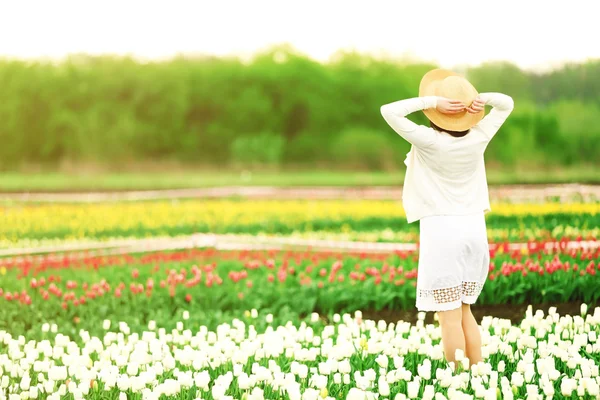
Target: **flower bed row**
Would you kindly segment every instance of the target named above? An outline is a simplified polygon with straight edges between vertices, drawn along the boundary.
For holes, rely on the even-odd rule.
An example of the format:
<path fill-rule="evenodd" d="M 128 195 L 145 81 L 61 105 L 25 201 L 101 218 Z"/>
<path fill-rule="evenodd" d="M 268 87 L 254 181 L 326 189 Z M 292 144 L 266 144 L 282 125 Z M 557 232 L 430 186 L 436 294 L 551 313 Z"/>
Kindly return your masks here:
<path fill-rule="evenodd" d="M 83 326 L 91 330 L 98 318 L 124 318 L 133 313 L 138 325 L 144 325 L 148 319 L 160 314 L 159 322 L 168 323 L 177 311 L 192 305 L 202 313 L 198 315 L 199 320 L 211 313 L 254 308 L 270 312 L 280 311 L 296 317 L 318 311 L 328 315 L 334 312 L 389 309 L 404 310 L 414 308 L 417 278 L 417 252 L 399 252 L 388 254 L 262 251 L 224 252 L 211 249 L 135 255 L 92 257 L 82 259 L 58 258 L 25 259 L 0 262 L 0 328 L 25 332 L 38 322 L 50 318 L 74 329 Z M 518 304 L 583 301 L 594 304 L 600 300 L 600 248 L 587 250 L 545 249 L 538 243 L 523 251 L 506 252 L 507 246 L 499 246 L 492 252 L 488 278 L 477 304 Z"/>
<path fill-rule="evenodd" d="M 418 224 L 407 224 L 403 209 L 397 201 L 332 201 L 252 200 L 248 201 L 220 200 L 183 200 L 179 201 L 158 201 L 127 203 L 59 204 L 11 204 L 0 208 L 0 246 L 7 247 L 27 240 L 77 239 L 131 237 L 144 237 L 162 235 L 173 236 L 198 232 L 266 234 L 287 234 L 307 232 L 326 232 L 351 235 L 370 233 L 373 240 L 394 241 L 414 241 L 418 239 Z M 493 210 L 487 217 L 491 240 L 544 239 L 581 236 L 586 239 L 598 237 L 600 230 L 600 203 L 565 204 L 549 203 L 545 204 L 500 204 L 492 206 Z"/>
<path fill-rule="evenodd" d="M 234 319 L 211 330 L 190 322 L 190 311 L 179 314 L 176 328 L 167 331 L 152 319 L 142 332 L 136 332 L 124 321 L 115 324 L 97 319 L 103 333 L 96 336 L 83 329 L 71 337 L 58 333 L 59 327 L 46 323 L 35 328 L 44 337 L 39 340 L 14 336 L 10 332 L 0 331 L 0 383 L 3 395 L 9 398 L 88 399 L 167 399 L 262 400 L 266 399 L 319 400 L 423 399 L 433 400 L 477 398 L 484 399 L 547 399 L 598 398 L 600 394 L 600 306 L 588 314 L 584 303 L 580 315 L 559 316 L 552 308 L 548 315 L 530 308 L 521 324 L 513 325 L 507 320 L 485 317 L 481 324 L 484 362 L 471 366 L 461 352 L 457 356 L 457 372 L 444 361 L 438 326 L 424 324 L 422 318 L 414 325 L 405 322 L 389 323 L 363 320 L 360 311 L 353 316 L 334 314 L 332 324 L 324 324 L 317 314 L 304 322 L 297 320 L 275 322 L 272 315 L 252 313 L 246 320 Z M 254 326 L 261 319 L 263 328 Z"/>

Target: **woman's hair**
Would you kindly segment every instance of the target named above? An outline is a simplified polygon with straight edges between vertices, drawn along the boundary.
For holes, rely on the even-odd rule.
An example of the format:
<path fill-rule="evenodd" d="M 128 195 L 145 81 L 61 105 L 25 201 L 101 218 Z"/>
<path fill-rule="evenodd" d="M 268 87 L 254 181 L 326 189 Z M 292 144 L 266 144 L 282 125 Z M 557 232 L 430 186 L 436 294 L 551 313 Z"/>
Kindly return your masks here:
<path fill-rule="evenodd" d="M 455 137 L 462 137 L 466 135 L 470 132 L 470 129 L 469 129 L 462 131 L 451 131 L 443 129 L 439 127 L 432 122 L 430 120 L 430 126 L 434 129 L 440 132 L 445 132 Z"/>

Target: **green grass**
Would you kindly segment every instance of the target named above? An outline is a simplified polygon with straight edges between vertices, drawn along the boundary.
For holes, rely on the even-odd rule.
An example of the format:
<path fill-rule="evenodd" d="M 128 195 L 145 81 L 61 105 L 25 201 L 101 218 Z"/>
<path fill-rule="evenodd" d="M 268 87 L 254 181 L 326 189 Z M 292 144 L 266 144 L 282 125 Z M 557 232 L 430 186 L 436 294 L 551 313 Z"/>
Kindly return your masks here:
<path fill-rule="evenodd" d="M 0 174 L 0 192 L 47 191 L 51 192 L 72 191 L 110 191 L 189 188 L 227 186 L 392 186 L 402 184 L 404 177 L 404 170 L 393 172 L 350 172 L 321 170 L 317 171 L 268 171 L 251 173 L 206 171 L 188 169 L 181 171 L 157 172 L 97 173 L 60 173 L 56 172 L 40 173 L 28 173 L 10 172 Z M 596 166 L 576 167 L 551 170 L 528 170 L 524 169 L 514 170 L 488 170 L 488 183 L 493 184 L 518 184 L 579 183 L 600 183 L 600 175 Z"/>

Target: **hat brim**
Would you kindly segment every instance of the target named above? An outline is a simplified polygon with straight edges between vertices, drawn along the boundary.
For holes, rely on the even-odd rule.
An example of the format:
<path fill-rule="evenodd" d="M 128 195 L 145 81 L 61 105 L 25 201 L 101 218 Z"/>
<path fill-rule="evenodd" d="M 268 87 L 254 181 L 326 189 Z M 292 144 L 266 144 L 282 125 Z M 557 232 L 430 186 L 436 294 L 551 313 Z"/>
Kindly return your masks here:
<path fill-rule="evenodd" d="M 450 131 L 464 131 L 470 129 L 482 120 L 485 114 L 485 110 L 475 114 L 465 111 L 455 114 L 444 114 L 438 111 L 434 108 L 422 110 L 429 120 L 442 129 Z M 436 88 L 441 81 L 450 76 L 461 76 L 452 71 L 441 69 L 435 69 L 425 74 L 420 82 L 419 91 L 419 96 L 440 96 L 436 92 Z M 476 89 L 473 87 L 474 93 L 477 93 Z"/>

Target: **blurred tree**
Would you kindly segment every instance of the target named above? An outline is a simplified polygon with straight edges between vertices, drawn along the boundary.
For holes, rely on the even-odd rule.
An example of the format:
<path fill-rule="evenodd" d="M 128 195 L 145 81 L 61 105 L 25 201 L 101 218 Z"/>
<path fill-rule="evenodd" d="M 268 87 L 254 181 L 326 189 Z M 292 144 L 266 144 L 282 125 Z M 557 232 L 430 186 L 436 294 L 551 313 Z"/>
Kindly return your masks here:
<path fill-rule="evenodd" d="M 318 63 L 287 45 L 273 47 L 248 60 L 214 57 L 176 58 L 170 61 L 142 63 L 130 58 L 77 55 L 57 64 L 44 62 L 0 61 L 0 167 L 12 170 L 31 163 L 53 165 L 91 162 L 111 168 L 128 163 L 168 160 L 223 166 L 233 162 L 237 164 L 302 165 L 329 165 L 335 168 L 351 167 L 375 169 L 400 167 L 410 146 L 388 127 L 378 111 L 382 104 L 417 95 L 421 75 L 435 66 L 390 59 L 382 60 L 352 52 L 338 52 L 329 63 Z M 505 92 L 515 99 L 516 109 L 485 154 L 489 163 L 508 166 L 527 165 L 600 164 L 600 132 L 595 123 L 600 110 L 600 60 L 572 64 L 545 74 L 526 72 L 509 63 L 488 63 L 465 71 L 480 92 L 489 91 Z M 428 124 L 422 112 L 408 116 L 417 123 Z"/>

